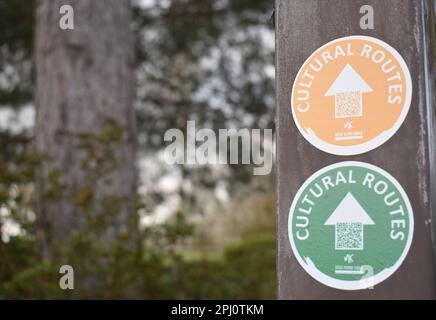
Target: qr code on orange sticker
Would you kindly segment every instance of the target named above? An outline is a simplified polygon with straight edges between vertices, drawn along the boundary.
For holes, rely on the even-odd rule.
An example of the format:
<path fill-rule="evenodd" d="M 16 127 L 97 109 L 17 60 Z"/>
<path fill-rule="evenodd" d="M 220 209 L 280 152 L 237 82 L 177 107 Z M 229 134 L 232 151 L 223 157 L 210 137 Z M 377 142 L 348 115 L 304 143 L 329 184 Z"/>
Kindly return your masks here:
<path fill-rule="evenodd" d="M 358 117 L 363 115 L 362 104 L 362 95 L 360 91 L 355 92 L 339 93 L 335 95 L 336 102 L 335 109 L 335 118 L 341 118 Z"/>

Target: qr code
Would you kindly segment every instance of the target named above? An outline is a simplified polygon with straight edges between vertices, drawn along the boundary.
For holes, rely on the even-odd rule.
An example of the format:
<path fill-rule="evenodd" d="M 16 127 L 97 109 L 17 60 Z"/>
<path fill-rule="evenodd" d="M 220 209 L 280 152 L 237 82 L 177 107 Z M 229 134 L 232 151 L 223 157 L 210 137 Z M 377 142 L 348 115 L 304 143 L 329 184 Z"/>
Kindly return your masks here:
<path fill-rule="evenodd" d="M 335 250 L 363 250 L 363 223 L 337 223 L 335 233 Z"/>
<path fill-rule="evenodd" d="M 336 95 L 335 118 L 339 118 L 358 117 L 363 115 L 362 106 L 362 95 L 360 91 L 356 91 L 358 92 L 338 93 Z"/>

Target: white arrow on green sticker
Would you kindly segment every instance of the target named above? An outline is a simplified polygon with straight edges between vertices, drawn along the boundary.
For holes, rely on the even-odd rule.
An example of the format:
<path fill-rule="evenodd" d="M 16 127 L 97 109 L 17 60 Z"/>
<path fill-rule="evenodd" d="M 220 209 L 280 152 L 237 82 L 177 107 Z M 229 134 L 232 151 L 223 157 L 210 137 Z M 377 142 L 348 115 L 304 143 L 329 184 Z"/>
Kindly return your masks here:
<path fill-rule="evenodd" d="M 374 225 L 373 221 L 351 193 L 350 191 L 340 203 L 338 206 L 325 223 L 325 225 L 335 225 L 335 250 L 363 250 L 364 246 L 364 230 L 363 225 Z"/>
<path fill-rule="evenodd" d="M 387 172 L 375 166 L 366 163 L 349 161 L 338 163 L 319 170 L 308 179 L 298 191 L 293 201 L 289 212 L 288 233 L 292 250 L 300 265 L 316 280 L 328 286 L 345 290 L 355 290 L 364 289 L 380 283 L 389 277 L 400 267 L 406 256 L 412 242 L 414 225 L 413 212 L 408 197 L 398 181 Z"/>

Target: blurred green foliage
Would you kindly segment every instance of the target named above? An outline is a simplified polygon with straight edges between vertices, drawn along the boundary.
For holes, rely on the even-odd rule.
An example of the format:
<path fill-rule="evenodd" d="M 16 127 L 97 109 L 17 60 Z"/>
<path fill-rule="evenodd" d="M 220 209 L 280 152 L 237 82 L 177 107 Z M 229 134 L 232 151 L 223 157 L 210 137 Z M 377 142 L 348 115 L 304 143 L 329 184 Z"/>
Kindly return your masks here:
<path fill-rule="evenodd" d="M 110 227 L 109 213 L 116 213 L 120 199 L 109 197 L 100 200 L 107 209 L 104 216 L 93 214 L 89 209 L 94 207 L 97 201 L 92 195 L 92 188 L 79 187 L 71 203 L 84 213 L 82 226 L 71 233 L 64 242 L 52 244 L 50 257 L 44 259 L 39 249 L 38 232 L 31 214 L 32 198 L 32 181 L 42 159 L 37 160 L 23 152 L 22 156 L 25 160 L 16 162 L 12 167 L 0 173 L 0 203 L 1 207 L 0 228 L 5 239 L 0 242 L 0 299 L 234 299 L 273 299 L 275 295 L 275 237 L 273 223 L 262 223 L 268 227 L 251 226 L 251 232 L 245 232 L 241 240 L 212 253 L 191 245 L 187 251 L 185 244 L 195 238 L 196 232 L 194 225 L 189 222 L 189 213 L 180 211 L 164 223 L 143 227 L 137 232 L 137 223 L 130 225 L 125 233 L 118 234 L 116 239 L 101 241 L 103 233 Z M 99 133 L 84 136 L 82 147 L 85 151 L 84 171 L 87 177 L 104 176 L 117 164 L 113 160 L 93 167 L 88 164 L 103 155 L 112 153 L 111 145 L 118 140 L 121 133 L 115 122 L 109 120 Z M 65 264 L 73 266 L 75 274 L 75 290 L 61 291 L 59 284 L 59 267 Z M 55 172 L 49 174 L 48 181 L 54 185 L 47 188 L 58 192 L 49 192 L 49 197 L 58 197 L 63 188 Z M 267 201 L 266 211 L 260 202 L 256 204 L 255 212 L 259 219 L 269 218 L 271 201 Z M 19 231 L 12 234 L 5 226 L 15 224 Z M 144 208 L 138 196 L 137 210 Z"/>
<path fill-rule="evenodd" d="M 33 30 L 34 0 L 0 0 L 0 73 L 2 77 L 0 84 L 0 105 L 11 105 L 15 107 L 19 107 L 31 100 L 32 96 L 31 90 L 32 86 L 31 69 L 30 59 L 33 46 Z"/>
<path fill-rule="evenodd" d="M 275 299 L 275 235 L 271 233 L 249 237 L 227 247 L 221 252 L 212 257 L 205 253 L 198 252 L 193 260 L 185 252 L 174 249 L 174 245 L 186 237 L 186 222 L 180 213 L 175 219 L 160 227 L 163 231 L 161 240 L 167 245 L 158 245 L 154 242 L 148 244 L 149 232 L 142 232 L 142 245 L 129 249 L 123 245 L 122 240 L 102 246 L 91 233 L 73 233 L 66 242 L 58 246 L 53 258 L 48 260 L 41 260 L 34 242 L 21 237 L 12 237 L 8 243 L 0 242 L 1 263 L 0 268 L 0 299 L 224 299 Z M 74 265 L 75 279 L 75 290 L 62 291 L 59 287 L 59 267 L 63 264 Z"/>
<path fill-rule="evenodd" d="M 39 244 L 39 237 L 32 208 L 35 171 L 41 161 L 47 161 L 41 155 L 32 154 L 32 132 L 19 132 L 1 128 L 0 136 L 0 299 L 74 299 L 78 298 L 91 299 L 131 298 L 138 299 L 275 299 L 275 236 L 274 223 L 256 228 L 231 244 L 209 250 L 192 244 L 198 243 L 198 231 L 190 221 L 189 206 L 165 223 L 141 228 L 137 239 L 133 243 L 128 233 L 109 243 L 101 243 L 98 229 L 105 229 L 104 219 L 89 222 L 71 234 L 65 242 L 54 244 L 52 257 L 43 260 Z M 159 0 L 150 8 L 134 7 L 134 24 L 137 41 L 137 73 L 138 77 L 137 110 L 140 148 L 152 153 L 162 147 L 163 132 L 170 127 L 183 128 L 187 120 L 196 120 L 198 124 L 215 128 L 223 128 L 228 126 L 268 128 L 273 126 L 273 80 L 265 75 L 265 65 L 272 64 L 273 52 L 265 50 L 261 44 L 264 35 L 259 27 L 267 28 L 272 6 L 271 0 L 232 0 L 226 1 L 172 0 L 163 5 Z M 0 83 L 0 107 L 16 110 L 27 104 L 32 104 L 33 72 L 32 60 L 34 0 L 0 0 L 0 74 L 3 79 Z M 103 175 L 114 166 L 109 145 L 119 134 L 116 124 L 108 123 L 108 129 L 95 136 L 79 136 L 88 155 L 83 164 L 91 183 L 94 175 Z M 75 273 L 75 290 L 65 292 L 59 288 L 59 267 L 64 264 L 73 265 Z M 79 188 L 71 202 L 87 212 L 93 203 L 92 188 Z M 235 167 L 230 186 L 235 190 L 250 182 L 251 168 Z M 47 189 L 47 197 L 58 197 L 63 185 L 58 180 L 59 172 L 50 172 L 51 188 Z M 204 168 L 197 176 L 204 187 L 213 189 L 216 181 Z M 120 199 L 115 197 L 102 200 L 107 212 L 117 211 Z M 271 220 L 272 212 L 258 212 L 263 220 Z M 210 102 L 211 95 L 224 106 L 220 108 Z M 145 206 L 138 196 L 138 212 Z M 183 168 L 184 175 L 189 176 L 191 169 Z M 209 65 L 203 66 L 205 60 L 212 60 Z"/>

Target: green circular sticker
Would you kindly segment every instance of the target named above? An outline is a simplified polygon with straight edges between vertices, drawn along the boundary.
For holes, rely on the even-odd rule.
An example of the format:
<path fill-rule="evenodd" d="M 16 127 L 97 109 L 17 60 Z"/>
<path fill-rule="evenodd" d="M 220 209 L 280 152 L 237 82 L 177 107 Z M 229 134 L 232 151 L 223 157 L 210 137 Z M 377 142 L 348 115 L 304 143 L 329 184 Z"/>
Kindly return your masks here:
<path fill-rule="evenodd" d="M 388 172 L 367 163 L 347 161 L 325 167 L 311 176 L 298 191 L 290 208 L 288 226 L 289 238 L 292 249 L 301 266 L 316 280 L 330 287 L 346 290 L 356 290 L 369 288 L 385 280 L 397 270 L 406 256 L 412 241 L 414 225 L 413 212 L 408 197 L 399 183 Z"/>

